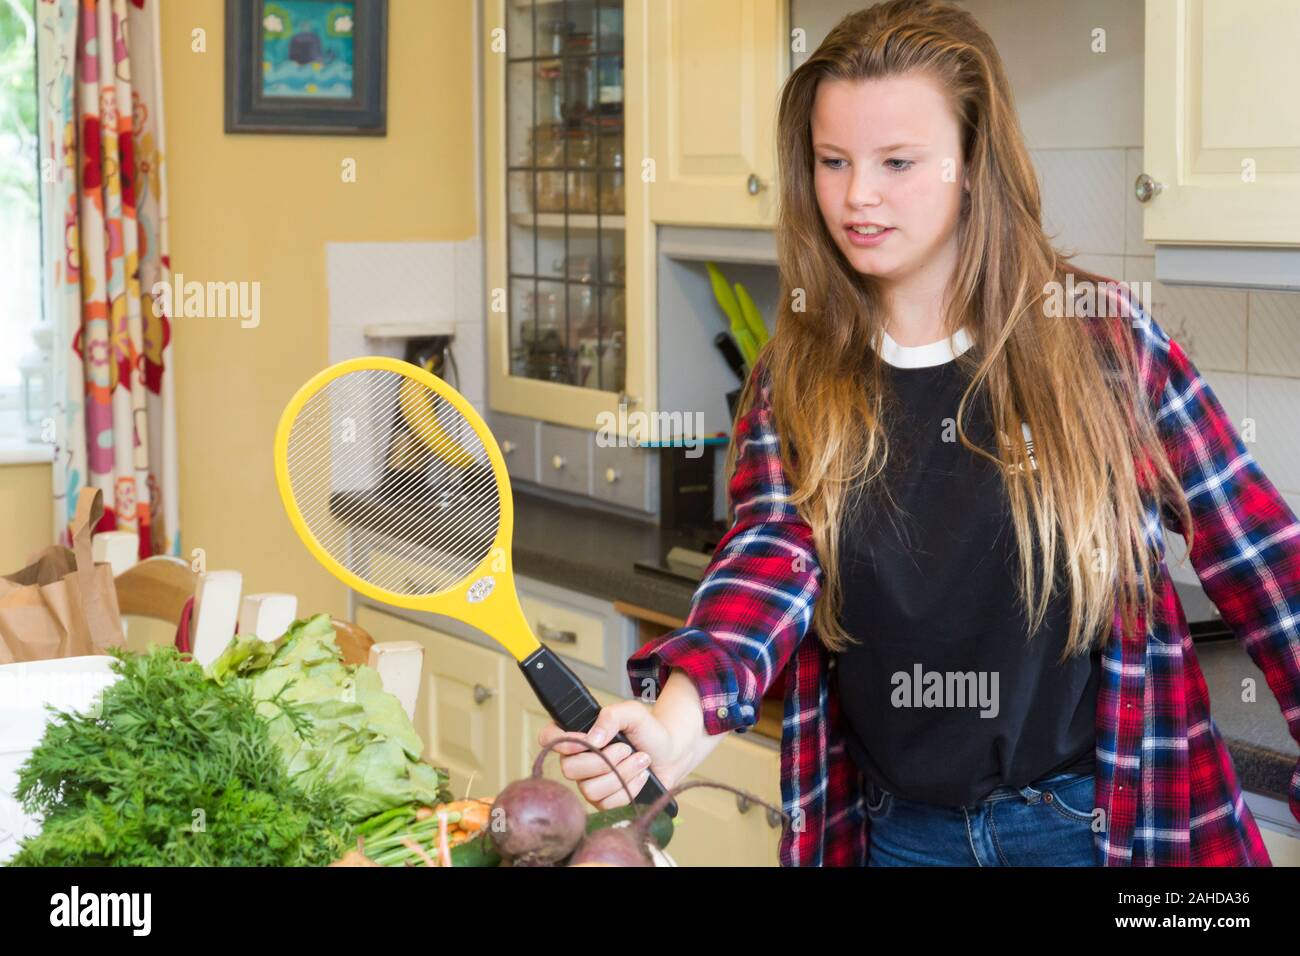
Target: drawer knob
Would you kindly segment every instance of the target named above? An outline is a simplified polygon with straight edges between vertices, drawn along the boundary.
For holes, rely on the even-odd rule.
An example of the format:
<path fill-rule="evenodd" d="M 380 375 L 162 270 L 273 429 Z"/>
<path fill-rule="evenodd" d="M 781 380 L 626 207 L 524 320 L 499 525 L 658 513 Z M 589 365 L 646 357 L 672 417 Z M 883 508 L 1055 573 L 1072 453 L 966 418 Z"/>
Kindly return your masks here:
<path fill-rule="evenodd" d="M 770 808 L 765 808 L 766 821 L 771 828 L 778 828 L 783 824 L 782 815 L 778 812 Z M 747 813 L 752 809 L 755 804 L 751 801 L 747 795 L 741 794 L 736 795 L 736 801 L 739 812 L 743 814 Z"/>
<path fill-rule="evenodd" d="M 495 690 L 476 683 L 473 689 L 474 703 L 479 706 L 495 695 Z"/>
<path fill-rule="evenodd" d="M 608 483 L 614 483 L 618 481 L 620 477 L 620 473 L 613 467 L 608 467 L 605 472 L 605 478 Z"/>
<path fill-rule="evenodd" d="M 515 451 L 517 446 L 512 440 L 506 439 L 500 444 L 504 455 L 508 455 Z"/>
<path fill-rule="evenodd" d="M 576 631 L 556 628 L 547 625 L 539 621 L 537 627 L 539 638 L 547 643 L 576 645 L 577 641 Z"/>
<path fill-rule="evenodd" d="M 757 174 L 751 173 L 747 180 L 746 186 L 749 195 L 756 196 L 766 185 Z"/>
<path fill-rule="evenodd" d="M 562 455 L 557 454 L 552 457 L 552 464 L 554 469 L 559 470 L 563 469 L 565 465 L 565 460 Z"/>

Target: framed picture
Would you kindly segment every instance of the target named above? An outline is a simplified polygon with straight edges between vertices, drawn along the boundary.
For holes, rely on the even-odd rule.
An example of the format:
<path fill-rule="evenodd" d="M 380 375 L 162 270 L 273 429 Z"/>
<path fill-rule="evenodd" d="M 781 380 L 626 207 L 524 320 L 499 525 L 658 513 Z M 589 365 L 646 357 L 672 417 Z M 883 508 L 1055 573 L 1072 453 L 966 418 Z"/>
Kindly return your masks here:
<path fill-rule="evenodd" d="M 227 133 L 386 135 L 387 0 L 226 0 L 226 97 L 225 128 Z"/>

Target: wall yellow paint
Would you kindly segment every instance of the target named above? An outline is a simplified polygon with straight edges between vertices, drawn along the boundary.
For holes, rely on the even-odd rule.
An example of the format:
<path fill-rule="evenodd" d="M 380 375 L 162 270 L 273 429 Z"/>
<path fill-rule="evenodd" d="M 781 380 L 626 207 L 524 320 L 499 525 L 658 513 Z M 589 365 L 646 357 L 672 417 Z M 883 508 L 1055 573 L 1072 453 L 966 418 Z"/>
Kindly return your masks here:
<path fill-rule="evenodd" d="M 223 132 L 223 0 L 187 0 L 161 6 L 172 266 L 189 280 L 261 282 L 261 320 L 256 328 L 240 328 L 238 319 L 180 318 L 173 324 L 180 454 L 182 548 L 204 548 L 208 569 L 231 568 L 243 571 L 245 592 L 286 591 L 299 595 L 301 612 L 345 612 L 345 590 L 312 561 L 284 516 L 275 485 L 271 454 L 277 416 L 298 385 L 328 363 L 328 305 L 324 248 L 326 241 L 460 241 L 475 234 L 472 0 L 390 0 L 388 135 L 384 138 L 227 135 Z M 207 53 L 191 53 L 192 30 L 206 30 Z M 342 182 L 342 162 L 356 159 L 357 183 Z"/>
<path fill-rule="evenodd" d="M 51 465 L 47 463 L 0 466 L 0 574 L 9 574 L 24 567 L 28 556 L 53 542 L 52 491 Z"/>

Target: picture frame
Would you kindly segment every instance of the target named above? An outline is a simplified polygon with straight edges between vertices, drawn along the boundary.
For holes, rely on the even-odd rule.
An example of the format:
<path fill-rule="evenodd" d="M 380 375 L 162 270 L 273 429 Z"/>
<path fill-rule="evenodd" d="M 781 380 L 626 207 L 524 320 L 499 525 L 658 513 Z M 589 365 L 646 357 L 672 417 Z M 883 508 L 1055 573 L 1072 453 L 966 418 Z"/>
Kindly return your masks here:
<path fill-rule="evenodd" d="M 225 77 L 225 131 L 229 133 L 386 136 L 388 0 L 226 0 Z"/>

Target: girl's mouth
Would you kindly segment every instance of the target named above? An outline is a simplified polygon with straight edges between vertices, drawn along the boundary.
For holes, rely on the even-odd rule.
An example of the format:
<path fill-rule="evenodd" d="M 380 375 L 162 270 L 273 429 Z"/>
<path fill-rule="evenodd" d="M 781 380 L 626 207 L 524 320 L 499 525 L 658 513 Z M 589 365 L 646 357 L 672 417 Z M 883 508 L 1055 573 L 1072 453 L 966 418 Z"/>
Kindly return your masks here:
<path fill-rule="evenodd" d="M 894 230 L 893 226 L 872 234 L 864 234 L 853 227 L 847 227 L 846 231 L 851 244 L 858 247 L 871 247 L 881 244 Z"/>

